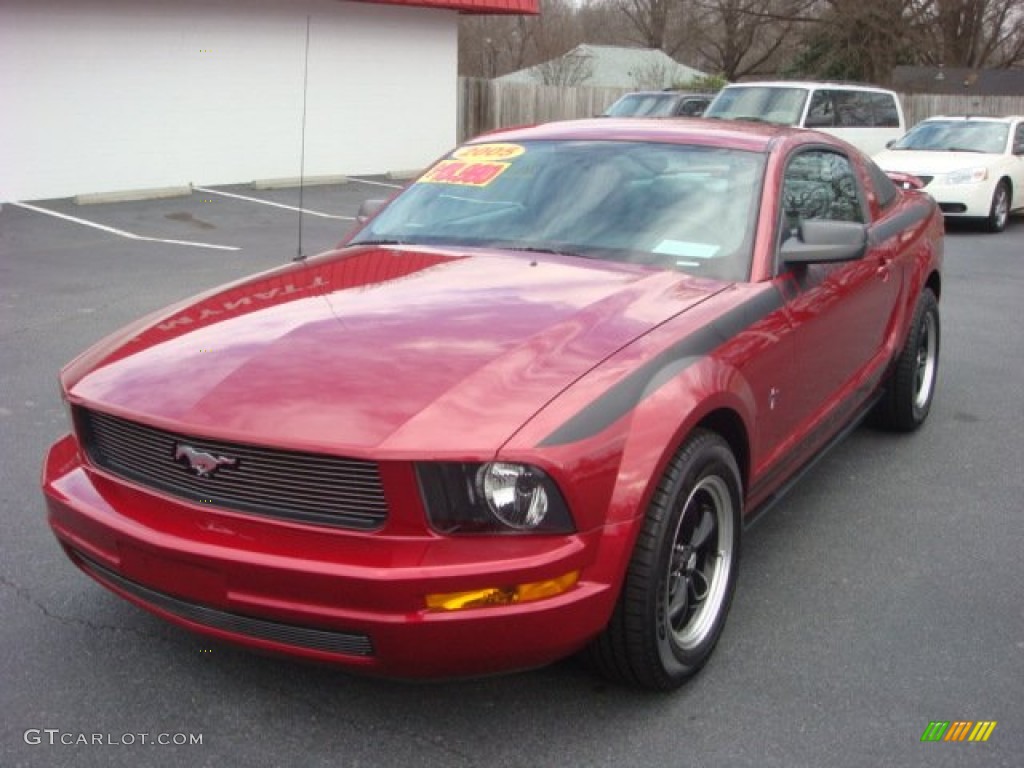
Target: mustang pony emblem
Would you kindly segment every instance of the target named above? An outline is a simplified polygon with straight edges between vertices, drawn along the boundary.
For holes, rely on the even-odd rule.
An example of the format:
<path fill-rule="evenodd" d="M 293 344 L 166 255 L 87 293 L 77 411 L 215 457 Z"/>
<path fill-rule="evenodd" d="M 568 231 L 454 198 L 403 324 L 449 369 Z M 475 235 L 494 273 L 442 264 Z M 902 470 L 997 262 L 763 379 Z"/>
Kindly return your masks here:
<path fill-rule="evenodd" d="M 191 446 L 183 444 L 175 445 L 174 459 L 180 462 L 184 460 L 187 464 L 190 470 L 200 477 L 210 477 L 220 466 L 237 466 L 237 459 L 220 456 L 198 450 Z"/>

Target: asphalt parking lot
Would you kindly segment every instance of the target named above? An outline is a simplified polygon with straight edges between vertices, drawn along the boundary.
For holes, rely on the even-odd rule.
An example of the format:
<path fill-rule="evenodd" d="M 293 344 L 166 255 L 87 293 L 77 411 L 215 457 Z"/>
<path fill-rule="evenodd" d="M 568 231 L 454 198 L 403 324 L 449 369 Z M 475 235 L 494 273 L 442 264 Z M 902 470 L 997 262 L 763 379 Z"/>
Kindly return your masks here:
<path fill-rule="evenodd" d="M 1016 217 L 1001 236 L 957 226 L 948 235 L 942 306 L 943 344 L 938 391 L 930 419 L 917 435 L 902 438 L 860 428 L 814 469 L 786 500 L 746 534 L 739 588 L 723 638 L 707 668 L 684 689 L 665 697 L 608 686 L 572 661 L 529 673 L 462 682 L 411 684 L 367 679 L 218 645 L 170 626 L 101 589 L 67 562 L 47 528 L 38 477 L 44 451 L 67 428 L 56 385 L 57 369 L 92 342 L 149 311 L 225 281 L 277 265 L 298 253 L 298 191 L 229 187 L 194 191 L 189 197 L 89 206 L 58 199 L 0 209 L 0 518 L 4 526 L 0 564 L 0 711 L 0 766 L 416 766 L 420 768 L 582 766 L 1019 766 L 1024 752 L 1024 396 L 1024 317 L 1024 218 Z M 377 178 L 306 190 L 302 252 L 313 254 L 339 241 L 363 199 L 389 195 L 395 182 Z M 922 732 L 934 720 L 990 720 L 999 723 L 986 743 L 921 743 Z"/>

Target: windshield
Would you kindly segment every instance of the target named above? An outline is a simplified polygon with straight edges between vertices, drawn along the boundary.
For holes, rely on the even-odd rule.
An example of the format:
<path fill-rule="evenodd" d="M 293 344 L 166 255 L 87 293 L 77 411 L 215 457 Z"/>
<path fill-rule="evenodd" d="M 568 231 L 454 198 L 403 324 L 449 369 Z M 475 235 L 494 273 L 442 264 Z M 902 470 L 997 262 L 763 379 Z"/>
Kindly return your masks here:
<path fill-rule="evenodd" d="M 984 153 L 1002 153 L 1006 148 L 1009 129 L 1008 124 L 988 121 L 953 120 L 931 120 L 920 123 L 891 146 L 893 150 L 906 150 L 958 151 Z"/>
<path fill-rule="evenodd" d="M 559 253 L 673 269 L 725 280 L 748 280 L 765 156 L 753 152 L 696 146 L 610 141 L 535 141 L 466 145 L 432 167 L 365 227 L 350 243 L 388 243 L 500 248 Z"/>
<path fill-rule="evenodd" d="M 604 115 L 609 116 L 622 117 L 631 116 L 641 116 L 662 117 L 671 115 L 677 99 L 675 95 L 668 93 L 662 94 L 631 94 L 624 96 L 610 106 Z"/>
<path fill-rule="evenodd" d="M 798 125 L 800 121 L 808 94 L 808 89 L 795 87 L 745 86 L 743 87 L 728 87 L 722 90 L 704 113 L 704 117 L 735 120 L 749 120 L 787 125 Z"/>

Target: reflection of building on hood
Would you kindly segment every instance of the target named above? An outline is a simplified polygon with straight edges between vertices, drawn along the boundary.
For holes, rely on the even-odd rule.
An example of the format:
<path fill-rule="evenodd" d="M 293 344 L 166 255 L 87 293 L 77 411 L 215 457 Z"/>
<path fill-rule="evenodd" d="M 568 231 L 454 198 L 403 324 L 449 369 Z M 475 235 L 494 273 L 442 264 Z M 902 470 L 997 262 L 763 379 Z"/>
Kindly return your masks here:
<path fill-rule="evenodd" d="M 216 293 L 198 304 L 193 304 L 141 327 L 141 331 L 103 362 L 108 363 L 125 357 L 138 350 L 231 317 L 238 317 L 264 308 L 314 296 L 329 286 L 331 290 L 352 289 L 400 279 L 458 257 L 435 254 L 397 252 L 393 259 L 380 259 L 378 249 L 371 249 L 321 264 L 308 262 L 299 266 L 289 266 L 264 276 L 245 281 L 228 290 Z"/>

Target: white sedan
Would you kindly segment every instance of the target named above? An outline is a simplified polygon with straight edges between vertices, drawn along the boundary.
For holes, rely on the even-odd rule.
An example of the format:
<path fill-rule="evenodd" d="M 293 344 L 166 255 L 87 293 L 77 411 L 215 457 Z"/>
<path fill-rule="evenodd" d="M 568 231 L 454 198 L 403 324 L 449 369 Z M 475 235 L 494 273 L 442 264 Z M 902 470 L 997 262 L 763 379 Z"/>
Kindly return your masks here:
<path fill-rule="evenodd" d="M 906 173 L 918 177 L 924 184 L 924 189 L 935 199 L 946 216 L 983 219 L 991 232 L 999 232 L 1004 229 L 1011 211 L 1024 209 L 1024 117 L 972 117 L 936 117 L 920 122 L 902 138 L 890 144 L 888 149 L 876 155 L 873 160 L 885 171 Z"/>

